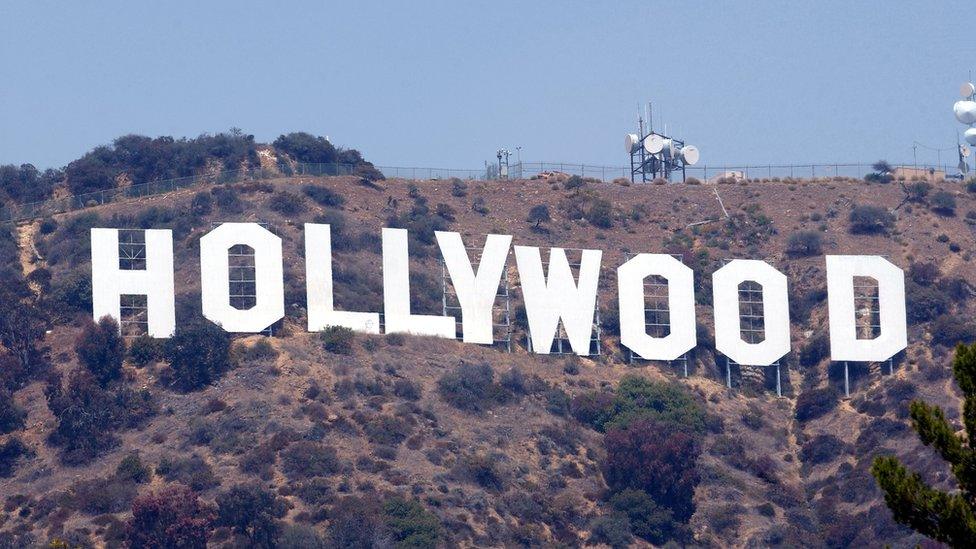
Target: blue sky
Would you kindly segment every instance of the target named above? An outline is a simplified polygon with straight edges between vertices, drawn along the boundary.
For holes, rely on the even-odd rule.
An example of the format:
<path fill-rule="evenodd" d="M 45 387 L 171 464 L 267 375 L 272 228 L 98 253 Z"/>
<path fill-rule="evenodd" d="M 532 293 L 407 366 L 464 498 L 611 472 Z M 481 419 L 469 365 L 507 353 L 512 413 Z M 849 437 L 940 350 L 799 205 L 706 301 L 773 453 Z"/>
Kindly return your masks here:
<path fill-rule="evenodd" d="M 336 144 L 360 149 L 372 162 L 388 166 L 478 167 L 500 147 L 522 147 L 522 159 L 624 165 L 623 136 L 634 127 L 638 102 L 654 101 L 656 122 L 701 148 L 703 164 L 748 163 L 911 161 L 913 140 L 932 146 L 952 146 L 959 129 L 950 109 L 976 61 L 972 4 L 933 2 L 770 2 L 700 3 L 632 1 L 600 2 L 281 2 L 113 2 L 7 1 L 0 8 L 0 163 L 31 162 L 40 167 L 59 166 L 123 133 L 189 136 L 239 127 L 265 142 L 286 131 L 302 130 L 329 136 Z M 935 152 L 919 149 L 919 162 L 935 161 Z"/>

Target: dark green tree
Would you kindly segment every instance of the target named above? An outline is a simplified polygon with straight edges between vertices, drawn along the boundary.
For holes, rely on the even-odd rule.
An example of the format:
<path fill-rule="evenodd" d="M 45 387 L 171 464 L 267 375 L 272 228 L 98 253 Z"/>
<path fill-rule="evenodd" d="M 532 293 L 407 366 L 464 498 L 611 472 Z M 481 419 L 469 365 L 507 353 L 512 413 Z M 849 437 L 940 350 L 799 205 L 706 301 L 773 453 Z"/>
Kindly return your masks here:
<path fill-rule="evenodd" d="M 910 412 L 913 427 L 923 444 L 933 447 L 949 464 L 958 485 L 959 491 L 944 492 L 936 489 L 924 482 L 919 474 L 908 470 L 895 456 L 882 456 L 875 459 L 872 472 L 884 494 L 886 502 L 896 520 L 933 539 L 955 547 L 971 547 L 976 537 L 976 416 L 976 345 L 961 345 L 957 345 L 953 368 L 954 376 L 964 396 L 963 419 L 965 434 L 958 434 L 949 422 L 941 408 L 916 400 L 911 403 Z"/>
<path fill-rule="evenodd" d="M 175 335 L 166 342 L 164 353 L 171 367 L 170 383 L 179 390 L 187 392 L 197 390 L 216 380 L 231 366 L 230 353 L 230 338 L 223 329 L 205 320 L 197 319 L 186 324 L 176 331 Z"/>
<path fill-rule="evenodd" d="M 119 324 L 110 316 L 104 316 L 97 322 L 87 321 L 81 333 L 76 340 L 75 349 L 80 363 L 89 370 L 103 387 L 112 381 L 121 377 L 123 361 L 125 356 L 125 344 L 120 332 Z"/>

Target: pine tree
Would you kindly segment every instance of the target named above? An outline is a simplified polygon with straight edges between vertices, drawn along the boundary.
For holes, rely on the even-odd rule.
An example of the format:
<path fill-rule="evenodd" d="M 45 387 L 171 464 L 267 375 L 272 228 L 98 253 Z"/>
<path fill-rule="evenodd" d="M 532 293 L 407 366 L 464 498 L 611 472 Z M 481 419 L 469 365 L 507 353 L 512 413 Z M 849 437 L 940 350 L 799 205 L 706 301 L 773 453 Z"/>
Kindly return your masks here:
<path fill-rule="evenodd" d="M 949 464 L 960 489 L 945 493 L 933 488 L 924 482 L 919 474 L 908 470 L 895 456 L 876 457 L 871 470 L 884 494 L 886 502 L 896 520 L 931 538 L 954 547 L 971 546 L 976 537 L 976 344 L 969 346 L 959 344 L 953 364 L 954 376 L 964 396 L 963 415 L 965 434 L 957 434 L 940 408 L 917 400 L 911 403 L 910 410 L 913 428 L 926 446 L 932 446 Z"/>

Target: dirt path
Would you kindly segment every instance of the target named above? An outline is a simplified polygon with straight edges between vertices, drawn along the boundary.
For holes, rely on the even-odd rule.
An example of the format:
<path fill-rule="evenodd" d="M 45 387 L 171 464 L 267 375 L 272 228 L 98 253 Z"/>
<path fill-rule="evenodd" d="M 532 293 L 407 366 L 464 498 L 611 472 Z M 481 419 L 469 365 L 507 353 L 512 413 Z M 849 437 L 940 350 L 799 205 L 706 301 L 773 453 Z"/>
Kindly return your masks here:
<path fill-rule="evenodd" d="M 19 259 L 23 275 L 25 278 L 37 269 L 42 259 L 34 244 L 36 234 L 39 227 L 39 222 L 26 223 L 18 226 L 18 237 Z"/>

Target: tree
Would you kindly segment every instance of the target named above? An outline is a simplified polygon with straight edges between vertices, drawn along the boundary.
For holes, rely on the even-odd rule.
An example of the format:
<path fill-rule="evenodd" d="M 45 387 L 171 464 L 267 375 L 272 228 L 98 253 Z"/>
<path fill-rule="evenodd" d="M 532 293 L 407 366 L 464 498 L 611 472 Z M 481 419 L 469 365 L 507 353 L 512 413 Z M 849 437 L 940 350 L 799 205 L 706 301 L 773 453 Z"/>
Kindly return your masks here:
<path fill-rule="evenodd" d="M 112 381 L 121 377 L 123 361 L 125 356 L 125 344 L 120 332 L 119 325 L 111 316 L 104 316 L 96 323 L 90 320 L 85 325 L 75 344 L 75 349 L 80 363 L 89 370 L 103 387 Z"/>
<path fill-rule="evenodd" d="M 223 329 L 203 319 L 198 319 L 183 325 L 165 345 L 165 354 L 171 369 L 170 381 L 177 389 L 188 392 L 199 389 L 215 380 L 230 367 L 230 340 L 228 335 Z"/>
<path fill-rule="evenodd" d="M 86 370 L 76 369 L 70 376 L 66 385 L 62 385 L 60 377 L 56 376 L 50 380 L 45 392 L 49 409 L 58 421 L 58 425 L 50 437 L 51 443 L 61 447 L 63 452 L 62 458 L 66 463 L 75 464 L 88 462 L 104 450 L 116 444 L 118 439 L 112 434 L 122 423 L 123 412 L 118 405 L 116 396 L 99 385 L 91 373 Z"/>
<path fill-rule="evenodd" d="M 180 485 L 175 485 L 158 493 L 150 493 L 134 500 L 132 508 L 133 515 L 127 525 L 127 536 L 128 546 L 134 549 L 204 549 L 207 545 L 212 517 L 211 510 L 202 505 L 194 491 Z"/>
<path fill-rule="evenodd" d="M 867 181 L 874 181 L 882 183 L 888 183 L 893 180 L 893 173 L 894 169 L 886 160 L 880 160 L 872 164 L 873 173 L 866 175 L 864 179 Z"/>
<path fill-rule="evenodd" d="M 964 396 L 962 419 L 966 435 L 957 434 L 955 429 L 948 421 L 942 409 L 919 400 L 913 401 L 910 406 L 911 425 L 924 445 L 933 447 L 949 464 L 958 486 L 958 491 L 944 492 L 931 487 L 917 473 L 909 471 L 895 456 L 882 456 L 875 459 L 871 470 L 885 496 L 885 501 L 896 520 L 933 539 L 955 547 L 970 547 L 976 538 L 976 345 L 957 345 L 953 368 L 955 379 Z"/>
<path fill-rule="evenodd" d="M 527 222 L 534 223 L 534 229 L 540 229 L 540 223 L 547 223 L 551 221 L 551 216 L 548 207 L 542 204 L 534 206 L 530 209 L 527 219 Z"/>
<path fill-rule="evenodd" d="M 633 421 L 626 428 L 613 428 L 607 432 L 604 442 L 607 454 L 603 467 L 605 480 L 612 491 L 618 492 L 629 488 L 646 492 L 656 504 L 670 510 L 677 521 L 685 522 L 694 514 L 695 508 L 693 500 L 694 492 L 699 480 L 696 463 L 702 449 L 698 438 L 691 433 L 682 431 L 679 424 L 644 418 Z"/>
<path fill-rule="evenodd" d="M 284 502 L 271 492 L 257 485 L 238 485 L 217 496 L 216 501 L 218 507 L 217 516 L 217 524 L 231 528 L 237 533 L 246 537 L 250 547 L 265 548 L 275 547 L 275 543 L 281 529 L 278 519 L 286 512 Z"/>

